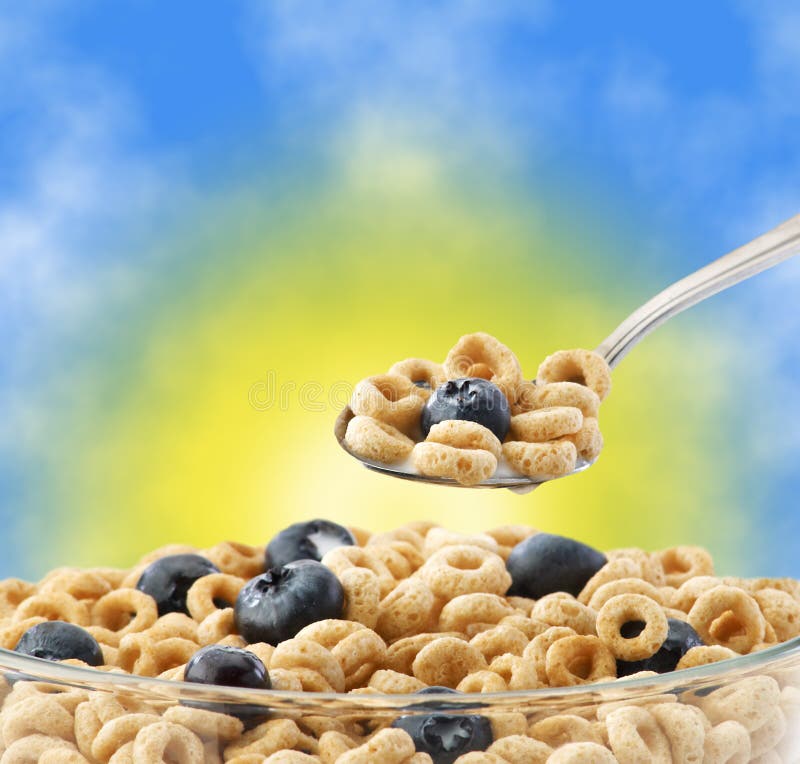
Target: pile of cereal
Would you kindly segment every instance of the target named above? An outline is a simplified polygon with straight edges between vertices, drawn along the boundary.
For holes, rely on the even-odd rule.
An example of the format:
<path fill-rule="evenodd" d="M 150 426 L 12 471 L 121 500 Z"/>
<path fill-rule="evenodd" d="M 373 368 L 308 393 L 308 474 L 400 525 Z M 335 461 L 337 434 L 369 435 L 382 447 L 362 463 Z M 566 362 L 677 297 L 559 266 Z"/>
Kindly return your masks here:
<path fill-rule="evenodd" d="M 203 551 L 176 545 L 155 551 L 130 570 L 61 568 L 34 585 L 13 579 L 0 583 L 0 646 L 42 658 L 96 666 L 99 670 L 245 688 L 358 694 L 489 693 L 582 685 L 681 670 L 760 650 L 800 634 L 800 583 L 790 579 L 716 578 L 710 554 L 698 547 L 679 547 L 652 553 L 633 548 L 602 553 L 578 541 L 514 525 L 466 536 L 423 521 L 378 534 L 317 520 L 290 526 L 275 536 L 265 549 L 227 542 Z M 472 764 L 596 762 L 796 762 L 800 753 L 800 692 L 787 676 L 750 675 L 704 692 L 660 694 L 633 702 L 601 702 L 569 708 L 448 713 L 447 703 L 418 714 L 333 716 L 317 710 L 295 711 L 197 701 L 157 705 L 138 696 L 49 685 L 19 675 L 3 680 L 0 716 L 0 761 L 50 764 L 196 762 L 239 764 L 369 764 Z"/>
<path fill-rule="evenodd" d="M 349 407 L 354 415 L 347 424 L 344 442 L 350 452 L 369 461 L 384 464 L 406 464 L 409 470 L 431 477 L 452 479 L 464 485 L 477 485 L 495 475 L 503 461 L 510 472 L 541 481 L 572 473 L 579 461 L 593 462 L 604 446 L 598 423 L 599 406 L 610 391 L 610 370 L 605 360 L 595 352 L 581 349 L 560 351 L 546 358 L 539 367 L 536 380 L 528 382 L 513 351 L 488 334 L 478 333 L 463 336 L 450 351 L 442 365 L 423 359 L 407 359 L 392 366 L 387 374 L 368 377 L 357 384 Z"/>

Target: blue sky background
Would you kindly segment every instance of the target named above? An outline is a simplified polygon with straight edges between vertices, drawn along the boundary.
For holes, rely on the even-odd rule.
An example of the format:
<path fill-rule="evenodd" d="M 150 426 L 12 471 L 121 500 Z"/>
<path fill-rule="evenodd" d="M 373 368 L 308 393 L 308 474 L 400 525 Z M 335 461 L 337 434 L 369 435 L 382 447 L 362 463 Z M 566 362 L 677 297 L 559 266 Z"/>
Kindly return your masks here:
<path fill-rule="evenodd" d="M 793 2 L 573 3 L 473 0 L 461 2 L 272 2 L 206 3 L 138 1 L 17 3 L 0 0 L 0 344 L 0 523 L 9 530 L 3 549 L 9 567 L 24 565 L 25 527 L 18 516 L 44 511 L 38 487 L 52 471 L 48 411 L 76 403 L 48 382 L 64 375 L 88 383 L 92 371 L 80 360 L 102 343 L 111 344 L 127 316 L 169 299 L 165 273 L 199 273 L 206 265 L 164 243 L 178 232 L 204 226 L 203 211 L 236 198 L 269 178 L 308 169 L 321 179 L 346 174 L 354 156 L 374 168 L 376 183 L 423 173 L 430 155 L 455 174 L 479 164 L 486 188 L 534 189 L 542 204 L 530 211 L 591 238 L 612 231 L 623 252 L 629 303 L 619 305 L 619 318 L 659 288 L 800 211 L 800 8 Z M 799 572 L 796 454 L 800 448 L 800 265 L 789 264 L 678 319 L 686 325 L 727 335 L 724 383 L 737 489 L 767 540 L 753 554 L 777 572 Z M 587 251 L 585 265 L 605 281 L 609 263 Z M 689 347 L 684 358 L 688 369 L 703 348 Z M 678 385 L 687 370 L 676 367 Z"/>

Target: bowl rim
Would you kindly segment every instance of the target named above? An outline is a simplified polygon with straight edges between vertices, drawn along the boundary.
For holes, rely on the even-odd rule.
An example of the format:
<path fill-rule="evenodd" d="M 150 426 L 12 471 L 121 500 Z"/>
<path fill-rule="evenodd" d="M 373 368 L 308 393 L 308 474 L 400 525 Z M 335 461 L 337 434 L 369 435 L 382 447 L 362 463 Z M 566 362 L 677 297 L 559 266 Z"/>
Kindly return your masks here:
<path fill-rule="evenodd" d="M 760 651 L 710 664 L 653 676 L 623 678 L 611 681 L 565 687 L 543 688 L 486 693 L 440 693 L 412 694 L 313 692 L 266 689 L 257 690 L 201 684 L 155 677 L 145 677 L 118 671 L 106 671 L 87 666 L 54 662 L 21 654 L 0 647 L 0 674 L 12 672 L 21 674 L 13 681 L 32 681 L 70 686 L 79 689 L 114 691 L 127 690 L 137 694 L 147 694 L 154 700 L 190 699 L 246 703 L 256 702 L 270 705 L 318 707 L 332 704 L 339 710 L 397 710 L 443 704 L 449 709 L 506 706 L 564 701 L 597 703 L 662 693 L 700 689 L 703 685 L 718 684 L 721 677 L 749 676 L 764 668 L 778 669 L 800 654 L 800 636 Z"/>

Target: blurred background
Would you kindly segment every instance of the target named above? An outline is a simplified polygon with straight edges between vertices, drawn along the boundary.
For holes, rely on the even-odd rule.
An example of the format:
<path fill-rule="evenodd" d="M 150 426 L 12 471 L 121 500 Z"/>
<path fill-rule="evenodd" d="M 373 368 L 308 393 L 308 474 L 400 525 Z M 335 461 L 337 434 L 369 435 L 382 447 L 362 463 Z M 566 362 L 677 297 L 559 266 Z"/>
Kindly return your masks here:
<path fill-rule="evenodd" d="M 356 381 L 410 355 L 442 360 L 461 333 L 488 330 L 515 350 L 530 377 L 543 357 L 558 348 L 597 345 L 629 311 L 671 282 L 800 211 L 800 12 L 792 2 L 557 3 L 546 0 L 403 2 L 252 0 L 234 3 L 79 2 L 0 3 L 0 575 L 32 577 L 63 564 L 127 565 L 154 546 L 177 541 L 204 546 L 226 538 L 263 544 L 285 524 L 318 516 L 380 530 L 421 517 L 468 531 L 521 522 L 604 547 L 702 544 L 714 551 L 720 573 L 800 575 L 797 455 L 800 441 L 800 262 L 786 264 L 701 305 L 656 332 L 620 365 L 601 420 L 607 447 L 593 470 L 525 495 L 422 487 L 373 475 L 341 452 L 331 433 L 336 413 Z"/>

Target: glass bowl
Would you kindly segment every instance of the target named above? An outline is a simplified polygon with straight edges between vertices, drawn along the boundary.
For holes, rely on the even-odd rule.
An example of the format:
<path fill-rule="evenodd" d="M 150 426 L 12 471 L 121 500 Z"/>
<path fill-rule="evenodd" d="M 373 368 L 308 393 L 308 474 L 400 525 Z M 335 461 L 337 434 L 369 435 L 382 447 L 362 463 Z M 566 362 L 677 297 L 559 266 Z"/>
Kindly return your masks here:
<path fill-rule="evenodd" d="M 433 762 L 534 764 L 538 762 L 631 762 L 784 763 L 800 761 L 800 637 L 753 654 L 679 672 L 570 687 L 483 694 L 416 694 L 322 693 L 242 690 L 151 678 L 50 662 L 0 649 L 2 709 L 0 713 L 0 763 L 39 762 L 43 764 L 198 762 L 293 764 L 312 762 L 423 764 L 432 760 L 409 749 L 410 740 L 390 726 L 402 716 L 405 729 L 415 729 L 417 749 L 431 751 Z M 248 719 L 247 728 L 231 717 L 208 711 L 222 706 Z"/>

